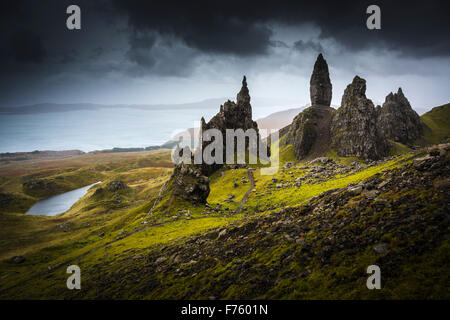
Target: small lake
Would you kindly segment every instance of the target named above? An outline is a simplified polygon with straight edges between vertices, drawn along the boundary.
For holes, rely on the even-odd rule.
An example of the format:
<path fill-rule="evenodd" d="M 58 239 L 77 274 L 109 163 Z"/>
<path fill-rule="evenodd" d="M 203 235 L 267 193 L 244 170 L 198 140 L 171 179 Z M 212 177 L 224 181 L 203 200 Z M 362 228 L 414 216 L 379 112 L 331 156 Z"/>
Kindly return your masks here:
<path fill-rule="evenodd" d="M 72 206 L 74 204 L 87 193 L 88 189 L 101 182 L 97 182 L 90 185 L 77 189 L 39 201 L 32 206 L 25 214 L 39 215 L 52 216 L 68 211 Z"/>

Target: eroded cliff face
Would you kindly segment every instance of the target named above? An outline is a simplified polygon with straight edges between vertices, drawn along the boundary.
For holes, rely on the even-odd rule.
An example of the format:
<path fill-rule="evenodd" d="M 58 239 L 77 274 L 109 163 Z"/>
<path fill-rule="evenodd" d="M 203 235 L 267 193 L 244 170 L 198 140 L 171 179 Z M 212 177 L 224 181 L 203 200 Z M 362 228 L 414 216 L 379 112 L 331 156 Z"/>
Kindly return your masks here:
<path fill-rule="evenodd" d="M 385 139 L 381 133 L 377 124 L 378 112 L 375 108 L 371 100 L 366 98 L 366 81 L 356 75 L 351 84 L 346 87 L 342 100 L 341 106 L 334 115 L 331 125 L 331 147 L 336 151 L 338 155 L 348 157 L 352 156 L 364 159 L 379 159 L 388 154 L 388 147 Z"/>
<path fill-rule="evenodd" d="M 410 103 L 404 95 L 401 88 L 399 88 L 397 93 L 391 93 L 387 96 L 378 116 L 378 124 L 381 132 L 385 138 L 408 145 L 413 143 L 418 139 L 423 136 L 423 129 L 421 120 L 419 116 L 411 107 Z"/>

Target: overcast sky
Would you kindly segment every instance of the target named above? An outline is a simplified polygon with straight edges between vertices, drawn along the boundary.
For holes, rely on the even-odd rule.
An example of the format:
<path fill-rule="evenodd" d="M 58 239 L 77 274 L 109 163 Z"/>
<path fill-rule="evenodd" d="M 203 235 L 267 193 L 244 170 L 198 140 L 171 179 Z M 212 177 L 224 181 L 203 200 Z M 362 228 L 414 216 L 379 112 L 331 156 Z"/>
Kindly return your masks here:
<path fill-rule="evenodd" d="M 211 98 L 235 96 L 240 87 L 242 75 L 247 75 L 251 97 L 274 99 L 276 106 L 302 106 L 309 102 L 309 80 L 316 56 L 321 51 L 329 65 L 333 91 L 332 105 L 340 105 L 343 91 L 356 74 L 367 80 L 367 96 L 377 104 L 382 103 L 388 93 L 401 87 L 414 108 L 421 114 L 435 106 L 450 102 L 450 35 L 449 1 L 340 1 L 324 2 L 316 0 L 288 2 L 280 1 L 167 1 L 102 0 L 98 1 L 62 0 L 22 1 L 1 0 L 0 16 L 1 66 L 0 73 L 0 106 L 15 106 L 47 102 L 63 103 L 140 104 L 183 103 L 199 101 Z M 66 7 L 71 4 L 78 4 L 81 9 L 82 30 L 71 31 L 66 28 Z M 369 4 L 378 4 L 381 9 L 381 30 L 367 30 L 366 25 L 366 9 Z"/>

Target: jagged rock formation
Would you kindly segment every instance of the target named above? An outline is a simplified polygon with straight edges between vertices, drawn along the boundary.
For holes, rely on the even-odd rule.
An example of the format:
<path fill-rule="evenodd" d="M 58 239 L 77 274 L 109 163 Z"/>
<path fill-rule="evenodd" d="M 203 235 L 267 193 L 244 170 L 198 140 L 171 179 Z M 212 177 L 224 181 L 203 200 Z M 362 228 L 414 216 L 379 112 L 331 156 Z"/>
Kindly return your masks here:
<path fill-rule="evenodd" d="M 209 129 L 217 129 L 222 133 L 223 141 L 223 159 L 226 160 L 225 154 L 227 145 L 226 142 L 226 129 L 242 129 L 245 131 L 249 129 L 253 129 L 256 131 L 258 142 L 260 137 L 257 123 L 252 120 L 252 108 L 250 102 L 250 97 L 246 79 L 244 75 L 242 83 L 242 87 L 239 93 L 237 94 L 236 103 L 229 100 L 220 106 L 220 110 L 207 124 L 203 117 L 201 120 L 201 132 L 204 132 Z M 209 176 L 223 165 L 220 164 L 211 164 L 213 165 L 202 164 L 202 171 L 204 175 Z M 201 141 L 202 148 L 198 151 L 201 152 L 212 141 Z M 249 144 L 246 140 L 246 150 L 248 150 Z M 236 144 L 235 146 L 235 152 L 236 150 Z"/>
<path fill-rule="evenodd" d="M 220 110 L 207 124 L 203 116 L 201 120 L 201 133 L 209 129 L 217 129 L 222 133 L 223 141 L 223 161 L 226 162 L 226 129 L 242 129 L 245 131 L 249 129 L 255 129 L 258 141 L 260 140 L 259 130 L 256 122 L 252 120 L 252 111 L 246 78 L 244 75 L 241 89 L 237 96 L 236 103 L 229 100 L 220 106 Z M 207 177 L 224 165 L 222 164 L 206 164 L 204 161 L 202 164 L 190 165 L 187 166 L 183 165 L 176 166 L 173 174 L 173 178 L 175 182 L 175 194 L 192 203 L 205 203 L 209 193 L 209 180 Z M 204 141 L 200 139 L 200 147 L 195 152 L 202 152 L 213 141 Z M 249 144 L 246 140 L 246 150 L 248 150 Z"/>
<path fill-rule="evenodd" d="M 259 130 L 256 122 L 252 120 L 252 108 L 251 108 L 249 91 L 247 85 L 246 77 L 244 75 L 242 83 L 242 87 L 240 91 L 237 95 L 236 103 L 229 100 L 220 107 L 220 110 L 207 124 L 202 117 L 202 130 L 205 130 L 213 128 L 221 130 L 225 133 L 225 129 L 236 129 L 240 128 L 244 130 L 251 129 Z"/>
<path fill-rule="evenodd" d="M 332 86 L 329 76 L 327 64 L 320 53 L 315 63 L 313 72 L 311 76 L 310 87 L 311 102 L 312 106 L 302 111 L 299 115 L 295 117 L 289 129 L 284 142 L 293 145 L 295 155 L 298 159 L 302 159 L 313 153 L 320 153 L 320 149 L 329 144 L 329 127 L 332 114 L 334 110 L 330 106 L 332 91 Z"/>
<path fill-rule="evenodd" d="M 333 118 L 331 128 L 331 147 L 341 156 L 353 156 L 365 159 L 379 159 L 388 154 L 388 148 L 386 142 L 377 125 L 377 112 L 371 100 L 366 98 L 365 92 L 366 90 L 366 81 L 356 75 L 352 83 L 346 87 L 342 100 L 341 106 L 337 111 Z"/>
<path fill-rule="evenodd" d="M 310 83 L 310 89 L 311 105 L 319 105 L 330 106 L 332 95 L 332 85 L 329 76 L 328 66 L 321 53 L 317 58 L 315 63 L 313 72 L 311 76 Z"/>
<path fill-rule="evenodd" d="M 308 157 L 313 158 L 326 154 L 330 146 L 338 155 L 348 157 L 353 156 L 358 158 L 375 160 L 387 156 L 389 152 L 389 144 L 388 139 L 405 144 L 411 144 L 423 135 L 423 128 L 421 119 L 411 106 L 400 88 L 396 94 L 390 93 L 382 107 L 375 108 L 371 100 L 366 97 L 366 81 L 356 75 L 351 84 L 347 86 L 341 101 L 341 106 L 337 111 L 330 107 L 332 88 L 327 63 L 320 53 L 315 63 L 310 83 L 310 90 L 312 106 L 306 109 L 293 119 L 292 124 L 279 131 L 287 137 L 280 142 L 293 145 L 296 158 L 300 160 Z"/>
<path fill-rule="evenodd" d="M 378 124 L 381 132 L 386 139 L 390 139 L 403 144 L 410 144 L 419 138 L 423 136 L 423 129 L 419 115 L 412 109 L 409 102 L 403 93 L 401 88 L 399 88 L 397 93 L 391 93 L 387 96 L 378 116 Z"/>

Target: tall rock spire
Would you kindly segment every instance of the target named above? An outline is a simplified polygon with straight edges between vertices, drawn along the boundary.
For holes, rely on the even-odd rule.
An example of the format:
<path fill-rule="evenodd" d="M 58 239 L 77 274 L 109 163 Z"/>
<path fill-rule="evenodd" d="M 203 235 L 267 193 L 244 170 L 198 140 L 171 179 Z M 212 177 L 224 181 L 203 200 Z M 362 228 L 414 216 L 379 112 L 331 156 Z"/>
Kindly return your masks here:
<path fill-rule="evenodd" d="M 244 74 L 242 82 L 242 87 L 240 91 L 237 95 L 237 99 L 236 103 L 239 104 L 249 104 L 250 102 L 250 98 L 249 91 L 247 85 L 246 77 Z"/>
<path fill-rule="evenodd" d="M 329 76 L 328 66 L 326 61 L 320 52 L 314 65 L 314 69 L 310 81 L 310 89 L 311 105 L 319 105 L 330 106 L 331 102 L 332 92 L 332 85 Z"/>

